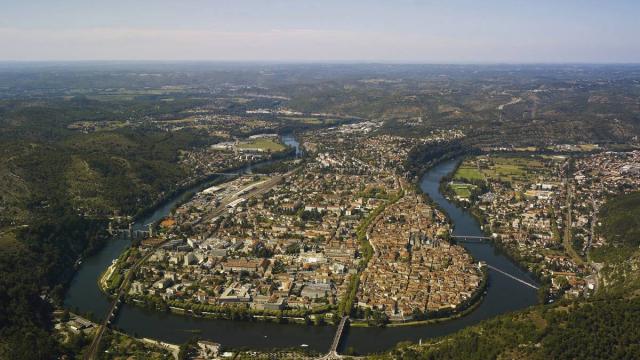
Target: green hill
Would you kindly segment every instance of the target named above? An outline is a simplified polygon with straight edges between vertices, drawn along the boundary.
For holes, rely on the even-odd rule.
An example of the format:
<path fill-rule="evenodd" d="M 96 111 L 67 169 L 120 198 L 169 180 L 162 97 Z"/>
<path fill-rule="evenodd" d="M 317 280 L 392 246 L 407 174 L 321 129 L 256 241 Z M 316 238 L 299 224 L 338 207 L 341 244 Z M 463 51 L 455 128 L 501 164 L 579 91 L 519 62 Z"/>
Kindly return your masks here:
<path fill-rule="evenodd" d="M 0 103 L 0 144 L 0 297 L 0 359 L 42 359 L 57 358 L 66 352 L 51 335 L 51 304 L 61 304 L 64 292 L 63 286 L 73 273 L 73 265 L 80 256 L 85 257 L 105 243 L 105 216 L 113 214 L 134 215 L 151 205 L 165 194 L 174 190 L 178 181 L 184 179 L 189 171 L 178 164 L 178 150 L 200 146 L 216 139 L 192 130 L 167 132 L 142 126 L 135 129 L 120 129 L 83 134 L 65 129 L 68 123 L 84 116 L 94 117 L 109 112 L 109 106 L 97 107 L 52 106 L 46 109 L 13 107 Z M 45 293 L 52 298 L 44 299 Z"/>
<path fill-rule="evenodd" d="M 598 218 L 601 219 L 602 224 L 599 229 L 599 233 L 603 234 L 611 244 L 618 246 L 626 246 L 637 247 L 640 243 L 640 192 L 637 192 L 617 197 L 608 202 L 600 211 Z"/>

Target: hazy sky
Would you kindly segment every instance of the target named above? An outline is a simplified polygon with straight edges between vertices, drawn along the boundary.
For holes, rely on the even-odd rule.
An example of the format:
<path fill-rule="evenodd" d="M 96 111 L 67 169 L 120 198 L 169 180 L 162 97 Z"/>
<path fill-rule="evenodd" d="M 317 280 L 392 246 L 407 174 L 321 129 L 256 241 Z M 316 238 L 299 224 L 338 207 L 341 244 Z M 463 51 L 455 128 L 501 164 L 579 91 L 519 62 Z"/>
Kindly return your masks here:
<path fill-rule="evenodd" d="M 369 61 L 416 62 L 640 62 L 640 0 L 412 0 L 367 1 L 353 0 L 125 0 L 0 0 L 0 60 L 239 60 L 262 61 Z"/>

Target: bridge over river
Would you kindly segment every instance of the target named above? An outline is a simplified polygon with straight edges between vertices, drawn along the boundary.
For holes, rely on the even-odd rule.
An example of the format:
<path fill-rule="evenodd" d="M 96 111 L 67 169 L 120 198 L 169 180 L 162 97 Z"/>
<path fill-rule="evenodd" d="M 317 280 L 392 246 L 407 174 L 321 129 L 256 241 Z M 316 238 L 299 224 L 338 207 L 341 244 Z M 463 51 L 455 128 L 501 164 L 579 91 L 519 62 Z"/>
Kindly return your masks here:
<path fill-rule="evenodd" d="M 495 267 L 494 265 L 487 264 L 487 268 L 491 269 L 516 281 L 522 284 L 537 290 L 539 287 L 531 282 L 524 280 L 514 275 Z M 451 235 L 451 239 L 461 240 L 464 242 L 470 241 L 473 242 L 481 242 L 485 240 L 491 240 L 492 238 L 487 236 L 477 235 Z"/>
<path fill-rule="evenodd" d="M 329 353 L 322 359 L 328 359 L 341 358 L 337 351 L 339 345 L 344 333 L 345 327 L 349 319 L 349 316 L 343 316 L 338 326 L 330 348 Z"/>
<path fill-rule="evenodd" d="M 516 281 L 534 289 L 538 291 L 539 287 L 533 284 L 515 276 L 497 268 L 491 265 L 487 265 L 487 268 L 491 269 L 508 277 Z"/>
<path fill-rule="evenodd" d="M 485 240 L 489 240 L 492 238 L 490 237 L 484 236 L 464 235 L 451 235 L 450 237 L 453 239 L 460 240 L 460 239 L 464 241 L 473 240 L 481 241 Z"/>

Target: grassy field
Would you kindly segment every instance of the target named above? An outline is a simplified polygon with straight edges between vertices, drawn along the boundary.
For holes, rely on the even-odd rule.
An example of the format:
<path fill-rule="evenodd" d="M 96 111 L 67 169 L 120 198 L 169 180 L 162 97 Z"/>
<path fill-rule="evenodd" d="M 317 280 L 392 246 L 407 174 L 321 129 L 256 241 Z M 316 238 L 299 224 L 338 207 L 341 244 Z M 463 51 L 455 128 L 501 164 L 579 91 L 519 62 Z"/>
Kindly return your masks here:
<path fill-rule="evenodd" d="M 454 191 L 455 195 L 461 198 L 469 198 L 471 194 L 471 191 L 477 186 L 470 184 L 465 184 L 455 183 L 448 186 Z"/>
<path fill-rule="evenodd" d="M 286 121 L 299 122 L 304 124 L 313 125 L 318 125 L 322 124 L 326 125 L 330 125 L 339 123 L 340 120 L 335 118 L 330 118 L 308 117 L 282 117 L 281 119 L 288 120 Z"/>
<path fill-rule="evenodd" d="M 533 152 L 538 150 L 538 148 L 533 146 L 530 146 L 526 147 L 515 147 L 513 150 L 521 152 Z"/>
<path fill-rule="evenodd" d="M 264 151 L 275 152 L 281 151 L 285 149 L 285 146 L 279 142 L 275 141 L 271 139 L 255 139 L 247 142 L 240 143 L 238 146 L 239 149 L 260 149 Z"/>
<path fill-rule="evenodd" d="M 459 167 L 454 176 L 455 179 L 466 180 L 483 180 L 486 178 L 481 171 L 479 171 L 475 165 L 465 160 L 465 162 Z"/>
<path fill-rule="evenodd" d="M 480 180 L 500 180 L 510 182 L 534 182 L 551 171 L 549 167 L 544 164 L 542 158 L 526 156 L 519 157 L 505 156 L 494 156 L 490 157 L 484 156 L 469 158 L 464 161 L 454 175 L 455 180 L 469 181 Z"/>
<path fill-rule="evenodd" d="M 109 91 L 84 94 L 87 99 L 106 102 L 119 101 L 132 101 L 139 97 L 148 96 L 166 96 L 184 93 L 184 89 L 180 87 L 167 87 L 169 88 L 137 90 L 127 89 L 122 89 L 114 91 Z M 84 92 L 80 91 L 81 95 Z"/>
<path fill-rule="evenodd" d="M 17 228 L 13 227 L 0 228 L 0 255 L 4 254 L 13 253 L 17 251 L 22 245 L 18 241 L 16 237 L 17 235 Z"/>
<path fill-rule="evenodd" d="M 316 117 L 286 117 L 282 118 L 287 120 L 299 122 L 307 124 L 312 124 L 316 125 L 318 124 L 322 124 L 323 122 L 322 120 Z"/>
<path fill-rule="evenodd" d="M 599 148 L 599 145 L 595 144 L 582 144 L 577 146 L 583 151 L 585 151 L 587 152 L 595 150 Z"/>

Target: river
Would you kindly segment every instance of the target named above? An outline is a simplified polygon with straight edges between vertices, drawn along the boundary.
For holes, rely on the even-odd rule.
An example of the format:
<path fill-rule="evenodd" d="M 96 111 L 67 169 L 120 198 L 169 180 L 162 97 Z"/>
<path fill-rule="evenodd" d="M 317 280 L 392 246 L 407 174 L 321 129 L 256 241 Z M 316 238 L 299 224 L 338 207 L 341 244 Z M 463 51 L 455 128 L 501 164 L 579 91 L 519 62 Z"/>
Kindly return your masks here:
<path fill-rule="evenodd" d="M 182 343 L 195 336 L 217 342 L 229 347 L 262 350 L 287 347 L 298 347 L 303 344 L 320 352 L 327 352 L 336 329 L 330 326 L 285 325 L 272 323 L 205 319 L 146 310 L 135 306 L 124 305 L 116 318 L 115 327 L 135 336 L 152 338 L 173 343 Z M 492 270 L 489 270 L 489 284 L 484 300 L 472 313 L 461 318 L 437 324 L 405 327 L 381 328 L 352 328 L 348 330 L 341 347 L 352 347 L 359 353 L 383 352 L 401 341 L 416 341 L 445 335 L 499 314 L 524 308 L 536 303 L 536 291 Z M 129 244 L 128 240 L 116 239 L 111 241 L 97 254 L 85 260 L 72 280 L 65 301 L 65 307 L 81 313 L 91 312 L 98 317 L 107 312 L 108 301 L 97 285 L 97 278 Z M 434 167 L 421 178 L 420 186 L 449 216 L 455 225 L 454 235 L 483 235 L 476 221 L 469 213 L 446 200 L 439 191 L 440 180 L 454 169 L 459 159 L 444 162 Z M 505 256 L 496 250 L 490 242 L 463 244 L 477 261 L 481 261 L 521 278 L 535 283 L 534 279 Z M 133 229 L 146 229 L 146 225 L 165 217 L 175 205 L 186 200 L 189 192 L 202 189 L 208 184 L 203 184 L 175 197 L 158 208 L 150 215 L 136 222 Z M 290 136 L 285 136 L 282 141 L 295 148 L 298 155 L 300 151 L 296 140 Z"/>

